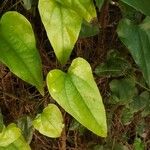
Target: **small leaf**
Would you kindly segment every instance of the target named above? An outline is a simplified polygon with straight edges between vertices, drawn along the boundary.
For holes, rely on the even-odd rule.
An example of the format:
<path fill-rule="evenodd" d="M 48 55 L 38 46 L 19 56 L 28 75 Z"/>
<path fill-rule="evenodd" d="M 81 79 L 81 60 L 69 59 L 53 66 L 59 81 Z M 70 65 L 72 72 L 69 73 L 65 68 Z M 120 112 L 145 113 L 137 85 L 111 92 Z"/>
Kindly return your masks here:
<path fill-rule="evenodd" d="M 19 128 L 18 129 L 16 125 L 12 123 L 13 124 L 8 125 L 8 127 L 4 127 L 1 133 L 0 134 L 0 146 L 4 147 L 7 146 L 12 143 L 16 140 L 21 136 L 21 132 Z"/>
<path fill-rule="evenodd" d="M 98 89 L 93 77 L 91 68 L 87 61 L 81 58 L 76 58 L 72 63 L 68 70 L 68 73 L 65 73 L 59 70 L 54 70 L 50 71 L 47 77 L 47 84 L 49 91 L 51 95 L 59 104 L 61 106 L 78 121 L 83 125 L 96 134 L 100 136 L 105 137 L 107 136 L 107 132 L 106 117 L 105 111 L 101 96 Z"/>
<path fill-rule="evenodd" d="M 42 95 L 44 94 L 43 86 L 42 67 L 41 60 L 39 54 L 37 50 L 36 45 L 34 34 L 31 26 L 27 19 L 19 13 L 12 11 L 13 12 L 8 12 L 3 15 L 0 21 L 0 61 L 6 65 L 12 72 L 23 80 L 35 86 L 39 90 Z"/>
<path fill-rule="evenodd" d="M 60 111 L 57 106 L 53 104 L 49 104 L 43 111 L 41 114 L 37 115 L 36 119 L 33 121 L 33 125 L 35 129 L 37 129 L 40 133 L 49 137 L 56 138 L 60 136 L 63 128 L 64 127 L 62 115 Z"/>
<path fill-rule="evenodd" d="M 67 7 L 77 12 L 77 14 L 83 18 L 88 22 L 89 22 L 94 18 L 96 18 L 96 11 L 94 5 L 93 0 L 85 0 L 87 1 L 83 0 L 51 0 L 54 1 L 58 2 L 66 7 Z"/>
<path fill-rule="evenodd" d="M 31 140 L 32 140 L 33 132 L 32 120 L 31 119 L 29 116 L 25 116 L 23 117 L 18 120 L 18 124 L 17 124 L 20 129 L 21 129 L 22 133 L 22 134 L 27 142 L 30 144 Z"/>
<path fill-rule="evenodd" d="M 150 4 L 150 1 L 148 0 L 120 0 L 123 2 L 131 6 L 140 11 L 144 14 L 150 16 L 150 6 L 149 8 Z"/>
<path fill-rule="evenodd" d="M 83 18 L 79 17 L 77 13 L 71 9 L 65 7 L 60 4 L 54 0 L 39 0 L 39 2 L 38 6 L 41 18 L 42 21 L 45 27 L 47 34 L 55 53 L 59 61 L 63 64 L 65 64 L 67 61 L 70 55 L 76 41 L 77 41 L 80 30 L 81 29 L 82 19 Z"/>
<path fill-rule="evenodd" d="M 118 103 L 122 105 L 129 104 L 127 103 L 131 102 L 135 93 L 135 83 L 134 79 L 126 78 L 127 79 L 116 80 L 112 80 L 110 83 L 110 87 L 112 94 L 113 99 L 115 104 Z"/>
<path fill-rule="evenodd" d="M 104 0 L 94 0 L 96 1 L 96 5 L 99 9 L 100 10 L 104 2 Z"/>
<path fill-rule="evenodd" d="M 123 111 L 121 119 L 124 125 L 125 124 L 126 125 L 130 123 L 132 118 L 133 118 L 133 114 L 134 115 L 130 109 L 128 108 L 124 108 Z"/>
<path fill-rule="evenodd" d="M 32 0 L 21 0 L 24 2 L 22 4 L 23 6 L 26 10 L 30 10 L 32 6 Z"/>
<path fill-rule="evenodd" d="M 137 64 L 141 69 L 143 73 L 143 75 L 149 87 L 150 85 L 150 66 L 149 68 L 150 62 L 150 58 L 149 60 L 150 54 L 149 48 L 150 46 L 150 19 L 148 16 L 143 22 L 142 24 L 138 25 L 132 24 L 132 22 L 130 20 L 126 19 L 121 20 L 118 27 L 118 34 L 121 40 L 129 50 L 131 52 L 132 56 Z"/>
<path fill-rule="evenodd" d="M 80 35 L 80 38 L 84 38 L 93 36 L 97 35 L 100 31 L 99 32 L 99 27 L 95 25 L 89 24 L 91 23 L 83 22 L 82 25 L 80 33 L 79 37 Z"/>

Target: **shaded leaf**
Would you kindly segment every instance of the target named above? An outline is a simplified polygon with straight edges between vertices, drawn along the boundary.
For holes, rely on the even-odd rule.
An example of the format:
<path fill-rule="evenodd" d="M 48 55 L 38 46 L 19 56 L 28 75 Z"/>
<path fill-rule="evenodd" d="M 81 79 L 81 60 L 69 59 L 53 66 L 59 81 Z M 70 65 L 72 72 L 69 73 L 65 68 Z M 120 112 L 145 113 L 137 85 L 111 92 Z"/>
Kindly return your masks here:
<path fill-rule="evenodd" d="M 34 34 L 31 26 L 27 19 L 23 16 L 17 12 L 11 11 L 12 12 L 8 12 L 3 15 L 0 21 L 0 61 L 6 65 L 13 73 L 25 81 L 35 86 L 39 90 L 42 95 L 44 94 L 43 86 L 42 67 L 40 57 L 36 47 L 36 44 Z"/>
<path fill-rule="evenodd" d="M 93 71 L 97 74 L 95 75 L 102 76 L 106 76 L 110 77 L 110 76 L 114 77 L 126 75 L 126 74 L 131 67 L 131 65 L 123 58 L 117 55 L 114 56 L 113 54 L 111 57 L 110 53 L 105 63 L 103 63 L 96 67 L 95 71 Z"/>
<path fill-rule="evenodd" d="M 30 144 L 31 140 L 32 140 L 33 132 L 32 120 L 29 116 L 25 116 L 19 119 L 17 124 L 20 129 L 21 129 L 22 133 L 22 134 L 27 142 Z"/>
<path fill-rule="evenodd" d="M 150 16 L 150 6 L 149 8 L 150 4 L 150 1 L 148 0 L 120 0 L 123 2 L 131 6 L 140 11 L 144 14 Z"/>
<path fill-rule="evenodd" d="M 127 79 L 116 80 L 112 80 L 110 83 L 110 88 L 112 93 L 113 101 L 112 103 L 116 103 L 114 104 L 118 103 L 122 105 L 127 104 L 132 101 L 133 97 L 135 93 L 135 82 L 133 78 L 125 78 Z"/>
<path fill-rule="evenodd" d="M 122 118 L 121 116 L 122 123 L 126 125 L 130 123 L 132 118 L 133 118 L 134 113 L 128 108 L 124 108 L 122 114 Z"/>
<path fill-rule="evenodd" d="M 143 73 L 143 75 L 148 85 L 150 86 L 150 58 L 149 60 L 150 54 L 150 50 L 149 52 L 150 46 L 150 19 L 148 16 L 143 22 L 142 24 L 138 25 L 132 24 L 130 20 L 126 19 L 121 20 L 118 27 L 118 34 L 121 40 L 126 46 L 130 51 L 135 61 L 141 69 Z"/>
<path fill-rule="evenodd" d="M 47 84 L 49 91 L 51 95 L 59 104 L 61 106 L 78 121 L 83 125 L 96 134 L 100 136 L 105 137 L 107 136 L 107 132 L 106 117 L 104 106 L 102 102 L 102 99 L 96 84 L 93 77 L 91 68 L 87 61 L 81 58 L 76 58 L 72 63 L 68 70 L 68 74 L 56 69 L 51 71 L 50 71 L 47 77 Z"/>
<path fill-rule="evenodd" d="M 96 1 L 96 5 L 99 9 L 100 10 L 104 2 L 104 0 L 94 0 Z"/>
<path fill-rule="evenodd" d="M 89 24 L 91 23 L 83 22 L 82 25 L 80 33 L 79 37 L 80 35 L 80 39 L 81 38 L 89 37 L 97 35 L 99 32 L 99 27 L 95 25 Z"/>
<path fill-rule="evenodd" d="M 40 133 L 49 137 L 56 138 L 60 136 L 63 128 L 64 127 L 62 115 L 60 111 L 57 106 L 53 104 L 49 104 L 46 108 L 44 108 L 43 112 L 41 114 L 37 115 L 38 116 L 34 119 L 33 124 L 34 128 L 38 130 Z"/>
<path fill-rule="evenodd" d="M 47 34 L 55 53 L 59 61 L 63 64 L 65 64 L 67 61 L 70 55 L 76 41 L 77 41 L 80 30 L 81 29 L 82 19 L 76 12 L 71 9 L 65 7 L 60 4 L 54 0 L 39 0 L 39 2 L 38 6 L 41 18 L 42 21 L 45 27 Z"/>

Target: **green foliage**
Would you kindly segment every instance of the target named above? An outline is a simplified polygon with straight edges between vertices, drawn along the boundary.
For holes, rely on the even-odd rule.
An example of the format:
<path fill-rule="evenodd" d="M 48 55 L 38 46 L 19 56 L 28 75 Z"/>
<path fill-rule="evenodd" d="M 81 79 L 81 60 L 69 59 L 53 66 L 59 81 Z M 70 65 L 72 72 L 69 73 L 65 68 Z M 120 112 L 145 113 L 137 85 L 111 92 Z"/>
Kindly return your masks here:
<path fill-rule="evenodd" d="M 100 31 L 98 26 L 97 25 L 93 25 L 85 21 L 83 21 L 80 33 L 79 37 L 82 38 L 89 37 L 97 35 Z"/>
<path fill-rule="evenodd" d="M 131 6 L 140 11 L 144 14 L 150 16 L 150 10 L 149 5 L 150 7 L 150 1 L 148 0 L 120 0 L 123 2 Z"/>
<path fill-rule="evenodd" d="M 150 22 L 150 18 L 148 16 L 143 22 L 143 23 L 139 25 L 133 24 L 130 20 L 126 19 L 121 20 L 118 27 L 118 34 L 121 40 L 126 46 L 130 51 L 135 61 L 139 66 L 141 69 L 143 73 L 143 75 L 149 87 L 150 87 L 150 66 L 149 68 L 150 62 L 150 58 L 149 60 L 150 53 L 149 49 L 150 45 L 150 25 L 149 27 Z"/>
<path fill-rule="evenodd" d="M 30 148 L 28 144 L 27 144 L 25 140 L 21 134 L 21 130 L 14 124 L 13 123 L 8 126 L 3 128 L 2 132 L 0 134 L 0 149 L 3 150 L 30 150 Z"/>
<path fill-rule="evenodd" d="M 111 77 L 115 77 L 122 76 L 126 75 L 128 71 L 131 67 L 131 65 L 123 58 L 118 55 L 119 54 L 114 53 L 114 51 L 110 51 L 112 52 L 108 53 L 107 59 L 105 63 L 103 63 L 96 67 L 95 71 L 96 75 L 100 76 Z"/>
<path fill-rule="evenodd" d="M 12 11 L 13 12 L 8 12 L 3 15 L 0 21 L 0 61 L 6 65 L 13 73 L 25 81 L 35 86 L 39 90 L 42 95 L 44 94 L 43 86 L 42 67 L 41 60 L 39 54 L 37 50 L 36 45 L 34 34 L 31 26 L 27 19 L 19 13 Z"/>
<path fill-rule="evenodd" d="M 46 108 L 44 108 L 43 112 L 41 114 L 37 115 L 38 116 L 34 119 L 33 124 L 34 128 L 38 130 L 40 133 L 45 135 L 49 137 L 55 138 L 60 136 L 63 128 L 64 127 L 63 122 L 62 114 L 61 113 L 57 106 L 53 104 L 49 104 Z"/>
<path fill-rule="evenodd" d="M 21 129 L 22 133 L 22 134 L 27 142 L 30 144 L 31 140 L 32 140 L 33 132 L 34 131 L 33 128 L 32 124 L 32 120 L 29 116 L 25 116 L 21 118 L 17 121 L 17 126 Z"/>
<path fill-rule="evenodd" d="M 136 138 L 134 142 L 134 146 L 135 150 L 144 150 L 145 148 L 144 149 L 144 144 L 142 142 L 140 138 Z"/>
<path fill-rule="evenodd" d="M 86 1 L 84 0 L 80 0 L 80 4 L 78 1 L 70 0 L 63 1 L 61 0 L 40 0 L 38 6 L 41 18 L 47 32 L 48 37 L 54 49 L 54 51 L 58 59 L 62 64 L 66 63 L 71 53 L 75 43 L 77 41 L 80 31 L 83 18 L 87 20 L 87 21 L 91 21 L 92 18 L 96 17 L 96 14 L 94 6 L 91 0 Z"/>
<path fill-rule="evenodd" d="M 99 9 L 100 10 L 104 2 L 104 0 L 94 0 L 96 1 L 96 5 Z"/>
<path fill-rule="evenodd" d="M 110 83 L 110 87 L 112 96 L 112 100 L 111 104 L 112 103 L 116 104 L 117 103 L 121 105 L 125 105 L 132 101 L 134 95 L 136 90 L 135 85 L 135 83 L 134 78 L 124 78 L 126 79 L 116 80 L 116 79 L 111 81 Z"/>
<path fill-rule="evenodd" d="M 59 104 L 61 106 L 70 114 L 83 125 L 96 134 L 103 137 L 106 137 L 107 133 L 107 129 L 106 120 L 105 110 L 103 105 L 101 96 L 92 75 L 92 71 L 90 66 L 87 61 L 81 58 L 78 58 L 74 60 L 69 68 L 67 73 L 65 73 L 59 70 L 54 70 L 50 71 L 47 77 L 47 83 L 49 91 L 51 95 Z M 84 117 L 87 116 L 89 117 Z"/>

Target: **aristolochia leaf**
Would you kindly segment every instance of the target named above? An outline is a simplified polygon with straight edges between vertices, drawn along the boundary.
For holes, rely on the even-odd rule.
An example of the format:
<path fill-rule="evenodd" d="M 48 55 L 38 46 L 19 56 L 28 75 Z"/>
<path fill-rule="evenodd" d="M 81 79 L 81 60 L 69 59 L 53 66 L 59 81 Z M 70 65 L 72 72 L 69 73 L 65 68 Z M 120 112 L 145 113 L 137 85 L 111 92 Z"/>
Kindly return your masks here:
<path fill-rule="evenodd" d="M 49 137 L 56 138 L 60 136 L 63 128 L 64 127 L 62 115 L 60 111 L 57 106 L 53 104 L 49 104 L 43 111 L 41 114 L 39 114 L 33 122 L 34 128 L 38 130 L 40 133 Z"/>
<path fill-rule="evenodd" d="M 25 81 L 33 85 L 43 94 L 43 86 L 42 67 L 40 57 L 36 47 L 36 44 L 34 34 L 31 26 L 27 19 L 19 13 L 12 11 L 13 12 L 8 12 L 3 15 L 0 21 L 0 61 L 6 65 L 12 72 Z"/>
<path fill-rule="evenodd" d="M 49 39 L 56 55 L 59 61 L 63 64 L 67 61 L 70 55 L 75 43 L 76 42 L 81 28 L 82 20 L 82 19 L 76 12 L 69 8 L 67 8 L 63 6 L 54 0 L 39 0 L 39 4 L 38 6 L 41 18 L 42 21 L 44 25 Z"/>
<path fill-rule="evenodd" d="M 150 55 L 150 19 L 148 16 L 143 22 L 142 24 L 138 25 L 133 24 L 130 20 L 126 19 L 121 20 L 118 27 L 118 34 L 121 40 L 130 51 L 136 63 L 138 64 L 142 71 L 145 79 L 149 86 L 150 86 L 150 57 L 149 59 Z"/>
<path fill-rule="evenodd" d="M 87 61 L 81 58 L 76 58 L 72 63 L 68 71 L 68 73 L 65 73 L 59 70 L 54 70 L 50 71 L 47 77 L 47 85 L 50 93 L 53 98 L 70 114 L 83 125 L 96 134 L 103 137 L 106 137 L 107 133 L 106 116 L 104 107 L 101 96 L 98 89 L 93 77 L 91 68 Z"/>

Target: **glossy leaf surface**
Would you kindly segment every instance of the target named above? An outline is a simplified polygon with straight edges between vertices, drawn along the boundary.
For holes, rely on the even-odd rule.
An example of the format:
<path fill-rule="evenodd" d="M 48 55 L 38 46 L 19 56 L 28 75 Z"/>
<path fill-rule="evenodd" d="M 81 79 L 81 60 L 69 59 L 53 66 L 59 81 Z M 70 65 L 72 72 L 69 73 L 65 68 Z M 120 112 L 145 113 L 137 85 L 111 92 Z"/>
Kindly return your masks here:
<path fill-rule="evenodd" d="M 49 137 L 56 138 L 60 136 L 63 128 L 64 127 L 62 115 L 60 111 L 57 106 L 53 104 L 49 104 L 43 111 L 41 114 L 37 115 L 36 119 L 33 122 L 34 128 L 38 130 L 40 133 Z"/>
<path fill-rule="evenodd" d="M 59 104 L 61 106 L 78 121 L 83 125 L 96 134 L 100 136 L 105 137 L 107 136 L 107 132 L 106 117 L 105 111 L 101 96 L 98 89 L 93 77 L 91 68 L 87 61 L 81 58 L 78 58 L 74 60 L 69 68 L 67 73 L 65 73 L 60 70 L 55 69 L 55 70 L 50 71 L 47 77 L 47 83 L 49 91 L 51 95 Z"/>
<path fill-rule="evenodd" d="M 42 94 L 44 93 L 43 89 L 43 85 L 42 68 L 40 57 L 36 47 L 36 44 L 34 34 L 31 26 L 27 19 L 19 13 L 12 11 L 13 12 L 8 12 L 3 15 L 0 21 L 0 61 L 6 65 L 13 73 L 23 80 L 35 86 L 40 92 Z"/>

